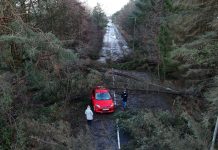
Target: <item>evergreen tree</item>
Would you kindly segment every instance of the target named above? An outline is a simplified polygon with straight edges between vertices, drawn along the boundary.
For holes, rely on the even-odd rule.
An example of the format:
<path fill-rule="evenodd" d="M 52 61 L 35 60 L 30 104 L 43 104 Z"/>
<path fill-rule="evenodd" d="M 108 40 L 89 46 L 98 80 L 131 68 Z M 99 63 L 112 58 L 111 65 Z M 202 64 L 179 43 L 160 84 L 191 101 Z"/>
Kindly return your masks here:
<path fill-rule="evenodd" d="M 103 11 L 99 3 L 97 3 L 97 4 L 94 8 L 92 14 L 93 21 L 97 24 L 99 28 L 104 29 L 102 28 L 106 27 L 107 23 L 107 17 L 105 13 Z"/>
<path fill-rule="evenodd" d="M 155 0 L 137 0 L 135 4 L 136 8 L 134 12 L 133 13 L 136 18 L 137 18 L 138 22 L 143 22 L 148 21 L 150 15 L 150 17 L 152 11 L 153 11 L 155 4 Z"/>

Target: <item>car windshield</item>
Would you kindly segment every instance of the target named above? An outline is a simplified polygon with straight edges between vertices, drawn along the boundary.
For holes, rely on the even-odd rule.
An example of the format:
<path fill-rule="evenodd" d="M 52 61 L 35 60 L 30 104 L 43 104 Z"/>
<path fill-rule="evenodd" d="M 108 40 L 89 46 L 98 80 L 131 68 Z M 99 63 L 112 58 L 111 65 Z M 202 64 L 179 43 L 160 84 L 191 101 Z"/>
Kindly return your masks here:
<path fill-rule="evenodd" d="M 109 93 L 96 93 L 96 100 L 107 100 L 111 99 L 111 97 Z"/>

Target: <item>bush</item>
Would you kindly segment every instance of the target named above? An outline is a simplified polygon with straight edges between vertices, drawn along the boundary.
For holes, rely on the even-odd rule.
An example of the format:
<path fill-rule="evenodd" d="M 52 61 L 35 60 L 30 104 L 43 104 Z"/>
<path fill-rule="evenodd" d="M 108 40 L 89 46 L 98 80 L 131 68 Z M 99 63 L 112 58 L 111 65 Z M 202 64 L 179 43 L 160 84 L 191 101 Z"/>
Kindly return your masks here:
<path fill-rule="evenodd" d="M 11 149 L 11 147 L 13 138 L 12 134 L 13 136 L 13 130 L 7 122 L 1 115 L 0 117 L 0 149 L 3 150 L 7 150 Z"/>
<path fill-rule="evenodd" d="M 170 149 L 174 150 L 189 149 L 205 149 L 207 146 L 200 140 L 202 140 L 198 133 L 202 131 L 196 129 L 194 122 L 190 121 L 189 115 L 185 113 L 179 114 L 174 115 L 166 111 L 162 111 L 152 112 L 148 110 L 137 112 L 127 112 L 127 114 L 120 113 L 116 117 L 120 119 L 121 127 L 131 135 L 132 139 L 129 143 L 136 144 L 134 145 L 129 145 L 126 147 L 133 147 L 136 149 L 146 149 L 150 150 L 157 149 Z"/>

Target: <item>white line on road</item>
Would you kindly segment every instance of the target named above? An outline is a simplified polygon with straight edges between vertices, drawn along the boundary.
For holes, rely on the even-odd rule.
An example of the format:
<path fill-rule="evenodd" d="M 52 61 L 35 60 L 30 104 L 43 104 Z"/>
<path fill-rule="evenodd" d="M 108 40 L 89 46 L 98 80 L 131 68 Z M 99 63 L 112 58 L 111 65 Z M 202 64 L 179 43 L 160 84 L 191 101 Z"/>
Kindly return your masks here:
<path fill-rule="evenodd" d="M 116 122 L 117 126 L 117 137 L 118 145 L 118 149 L 120 149 L 120 142 L 119 129 L 119 125 L 118 127 L 119 120 L 117 118 Z"/>

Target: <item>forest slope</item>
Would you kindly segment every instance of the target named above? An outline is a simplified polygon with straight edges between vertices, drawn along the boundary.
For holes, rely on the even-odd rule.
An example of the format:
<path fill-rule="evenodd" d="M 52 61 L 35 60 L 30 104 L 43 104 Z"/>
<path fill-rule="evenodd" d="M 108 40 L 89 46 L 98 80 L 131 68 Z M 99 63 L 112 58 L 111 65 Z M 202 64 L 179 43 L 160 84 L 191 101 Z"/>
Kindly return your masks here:
<path fill-rule="evenodd" d="M 218 34 L 217 30 L 218 20 L 218 2 L 215 0 L 173 0 L 137 0 L 131 1 L 122 9 L 113 16 L 113 20 L 118 26 L 129 43 L 130 47 L 134 48 L 134 52 L 132 56 L 120 65 L 118 67 L 130 69 L 147 70 L 153 69 L 161 80 L 167 82 L 173 82 L 176 86 L 180 86 L 187 89 L 191 89 L 197 93 L 198 97 L 175 97 L 172 103 L 173 111 L 173 115 L 166 112 L 162 114 L 158 112 L 151 112 L 147 110 L 140 112 L 129 112 L 138 115 L 123 116 L 123 126 L 134 138 L 133 143 L 140 149 L 207 149 L 211 143 L 212 135 L 218 113 L 217 83 L 218 65 Z M 143 133 L 143 129 L 149 129 L 149 134 Z M 178 139 L 168 134 L 178 134 Z M 141 123 L 140 129 L 136 129 L 136 126 Z M 140 138 L 146 134 L 144 141 Z M 140 117 L 145 119 L 140 122 Z M 179 127 L 181 131 L 174 131 L 178 129 Z M 187 145 L 187 140 L 190 143 Z M 158 138 L 158 145 L 156 142 Z M 169 124 L 165 124 L 167 121 Z"/>
<path fill-rule="evenodd" d="M 75 109 L 76 105 L 76 100 L 85 99 L 91 87 L 101 80 L 100 74 L 89 67 L 91 63 L 90 57 L 95 59 L 102 43 L 104 31 L 104 27 L 107 23 L 105 15 L 99 6 L 96 6 L 92 13 L 88 13 L 88 11 L 81 3 L 76 0 L 67 0 L 57 1 L 45 0 L 41 1 L 37 0 L 2 0 L 0 4 L 0 86 L 0 149 L 50 149 L 54 148 L 61 149 L 77 149 L 80 142 L 79 138 L 89 138 L 85 133 L 78 131 L 76 138 L 73 134 L 71 124 L 67 119 L 66 113 L 68 105 L 75 102 L 71 109 Z M 73 120 L 76 119 L 76 114 L 73 114 Z M 83 145 L 85 149 L 87 145 Z"/>

